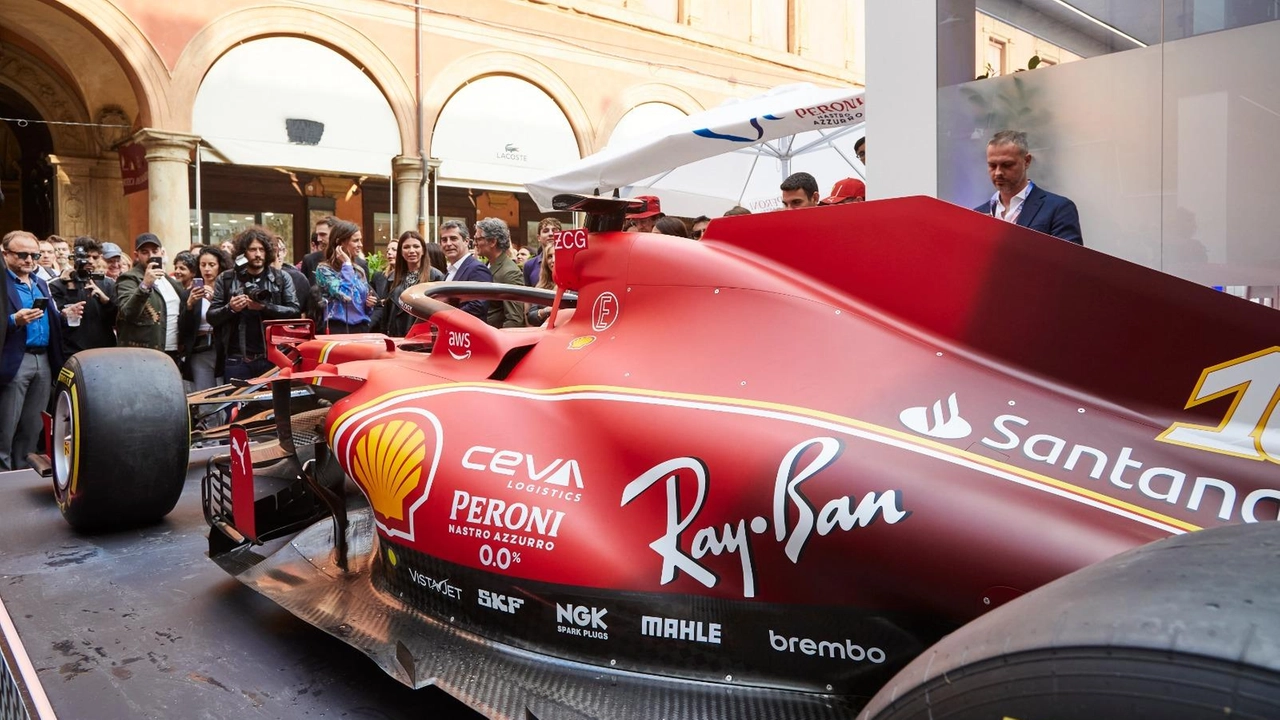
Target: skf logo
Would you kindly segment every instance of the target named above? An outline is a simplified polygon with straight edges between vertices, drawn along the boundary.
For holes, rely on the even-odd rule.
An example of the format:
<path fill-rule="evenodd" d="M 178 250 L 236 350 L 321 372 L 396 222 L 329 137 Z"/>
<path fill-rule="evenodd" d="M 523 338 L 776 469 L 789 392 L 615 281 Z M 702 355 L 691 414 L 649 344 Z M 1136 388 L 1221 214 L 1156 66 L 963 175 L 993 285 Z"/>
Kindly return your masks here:
<path fill-rule="evenodd" d="M 410 407 L 386 408 L 384 404 L 358 410 L 338 422 L 331 431 L 330 444 L 353 479 L 367 496 L 373 509 L 376 524 L 390 536 L 414 540 L 414 513 L 426 500 L 440 457 L 443 433 L 438 419 L 426 410 Z"/>
<path fill-rule="evenodd" d="M 515 614 L 518 609 L 523 605 L 524 600 L 481 589 L 478 589 L 478 604 L 482 607 L 488 608 L 493 610 L 510 614 Z"/>
<path fill-rule="evenodd" d="M 617 296 L 611 292 L 605 292 L 598 297 L 593 305 L 592 316 L 593 329 L 597 332 L 607 331 L 616 321 L 620 313 L 620 305 Z"/>
<path fill-rule="evenodd" d="M 467 360 L 471 355 L 471 333 L 459 331 L 447 331 L 447 349 L 450 355 L 456 360 Z"/>
<path fill-rule="evenodd" d="M 607 630 L 607 624 L 603 621 L 608 609 L 557 603 L 557 623 L 568 623 L 584 629 Z"/>

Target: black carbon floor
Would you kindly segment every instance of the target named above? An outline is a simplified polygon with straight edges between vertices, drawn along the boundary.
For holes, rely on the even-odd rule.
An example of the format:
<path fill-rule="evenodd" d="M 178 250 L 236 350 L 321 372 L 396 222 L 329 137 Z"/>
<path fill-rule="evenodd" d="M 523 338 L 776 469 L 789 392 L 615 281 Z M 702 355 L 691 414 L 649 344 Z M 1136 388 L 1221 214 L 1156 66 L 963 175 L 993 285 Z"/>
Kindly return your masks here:
<path fill-rule="evenodd" d="M 177 508 L 162 524 L 140 531 L 89 537 L 75 535 L 60 517 L 47 480 L 29 471 L 0 473 L 0 592 L 58 718 L 473 718 L 478 717 L 439 689 L 410 690 L 390 677 L 358 651 L 312 627 L 240 584 L 206 558 L 205 526 L 199 504 L 199 472 L 209 451 L 195 451 L 186 488 Z"/>

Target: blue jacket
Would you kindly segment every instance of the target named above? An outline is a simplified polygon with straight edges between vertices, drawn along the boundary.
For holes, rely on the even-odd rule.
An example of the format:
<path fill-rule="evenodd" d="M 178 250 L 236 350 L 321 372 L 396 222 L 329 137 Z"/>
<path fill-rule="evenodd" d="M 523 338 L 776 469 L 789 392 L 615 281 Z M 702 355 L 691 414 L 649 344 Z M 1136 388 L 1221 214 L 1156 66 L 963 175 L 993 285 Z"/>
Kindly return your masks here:
<path fill-rule="evenodd" d="M 488 267 L 473 255 L 469 255 L 462 262 L 455 275 L 454 281 L 486 282 L 493 283 L 493 276 Z M 460 308 L 466 312 L 475 316 L 483 321 L 487 321 L 488 311 L 488 302 L 481 300 L 473 300 L 461 304 Z"/>
<path fill-rule="evenodd" d="M 1074 202 L 1066 197 L 1047 192 L 1035 184 L 1026 199 L 1016 221 L 1017 225 L 1041 232 L 1078 245 L 1084 245 L 1081 230 L 1078 211 Z M 989 201 L 973 209 L 994 216 L 995 212 L 994 201 Z"/>
<path fill-rule="evenodd" d="M 20 367 L 26 350 L 26 333 L 25 328 L 8 327 L 0 355 L 0 385 L 6 384 L 13 379 Z M 49 338 L 48 355 L 51 368 L 60 369 L 64 361 L 61 336 L 62 316 L 51 300 L 45 312 L 49 327 Z M 7 327 L 10 323 L 10 316 L 23 307 L 17 289 L 12 282 L 7 282 L 5 309 L 9 311 L 4 317 L 4 322 Z M 47 283 L 33 274 L 29 277 L 36 285 L 43 297 L 51 297 Z M 4 273 L 7 281 L 7 269 L 0 268 L 0 273 Z"/>

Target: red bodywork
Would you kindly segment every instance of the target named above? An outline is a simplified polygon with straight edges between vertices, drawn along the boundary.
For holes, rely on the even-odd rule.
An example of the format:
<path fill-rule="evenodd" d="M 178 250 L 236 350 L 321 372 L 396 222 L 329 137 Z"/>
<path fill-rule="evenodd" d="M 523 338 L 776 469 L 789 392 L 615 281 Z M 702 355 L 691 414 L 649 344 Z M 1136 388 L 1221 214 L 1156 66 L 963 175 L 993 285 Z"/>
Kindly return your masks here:
<path fill-rule="evenodd" d="M 1139 544 L 1210 525 L 1277 518 L 1280 450 L 1280 328 L 1275 311 L 937 201 L 914 198 L 715 220 L 701 243 L 655 234 L 595 234 L 558 254 L 558 273 L 580 293 L 577 311 L 561 313 L 556 328 L 498 331 L 454 309 L 431 316 L 439 338 L 431 354 L 406 352 L 381 335 L 304 341 L 293 376 L 352 391 L 328 414 L 328 440 L 343 467 L 368 495 L 378 523 L 382 568 L 392 589 L 422 588 L 421 607 L 489 637 L 559 656 L 706 679 L 718 678 L 717 651 L 750 659 L 745 676 L 761 684 L 865 693 L 944 631 L 1047 582 Z M 521 621 L 485 613 L 485 586 L 496 596 L 520 598 Z M 658 660 L 652 642 L 689 646 Z"/>

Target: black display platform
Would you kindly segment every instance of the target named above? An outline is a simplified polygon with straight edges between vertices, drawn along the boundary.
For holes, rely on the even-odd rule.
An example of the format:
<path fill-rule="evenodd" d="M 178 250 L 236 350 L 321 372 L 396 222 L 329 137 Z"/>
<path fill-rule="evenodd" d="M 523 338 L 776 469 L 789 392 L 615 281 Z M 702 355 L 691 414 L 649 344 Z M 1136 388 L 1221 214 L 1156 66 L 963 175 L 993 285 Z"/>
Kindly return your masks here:
<path fill-rule="evenodd" d="M 162 524 L 143 530 L 109 535 L 79 536 L 61 519 L 47 480 L 29 471 L 0 473 L 0 594 L 57 718 L 477 718 L 476 714 L 436 688 L 412 691 L 389 677 L 360 652 L 310 626 L 235 581 L 206 558 L 206 531 L 201 511 L 199 479 L 210 450 L 193 451 L 187 484 L 178 506 Z"/>

